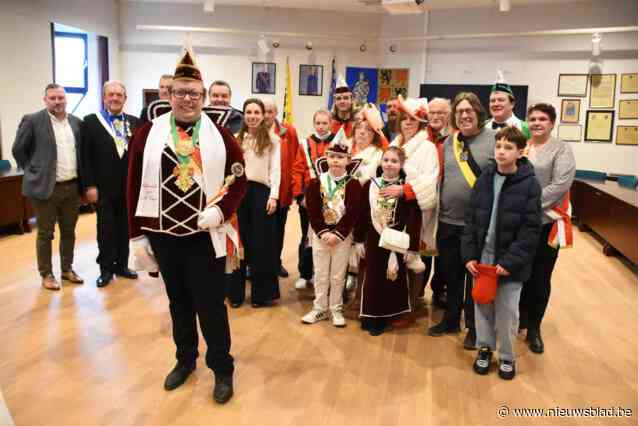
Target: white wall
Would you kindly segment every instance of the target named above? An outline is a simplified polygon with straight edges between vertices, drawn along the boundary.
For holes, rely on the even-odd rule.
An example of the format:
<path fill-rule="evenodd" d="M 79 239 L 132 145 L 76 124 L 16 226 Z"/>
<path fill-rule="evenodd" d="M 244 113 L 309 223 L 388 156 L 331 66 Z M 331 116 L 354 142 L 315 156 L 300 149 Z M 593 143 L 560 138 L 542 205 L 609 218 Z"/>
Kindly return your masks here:
<path fill-rule="evenodd" d="M 486 39 L 443 41 L 430 41 L 428 45 L 426 79 L 428 83 L 449 83 L 490 84 L 495 80 L 497 68 L 502 68 L 509 83 L 529 86 L 528 103 L 547 102 L 552 103 L 560 114 L 561 99 L 557 95 L 558 77 L 560 73 L 587 73 L 591 50 L 591 35 L 577 36 L 525 37 L 506 39 L 490 38 Z M 462 11 L 444 11 L 434 12 L 430 14 L 429 30 L 431 34 L 475 33 L 546 30 L 635 25 L 638 21 L 638 1 L 615 0 L 611 1 L 597 1 L 591 4 L 547 5 L 540 7 L 514 7 L 509 14 L 503 15 L 492 9 L 469 9 Z M 591 169 L 617 173 L 638 174 L 638 147 L 582 142 L 572 144 L 578 169 Z M 620 73 L 638 72 L 638 33 L 603 34 L 602 49 L 603 73 L 617 73 L 617 83 L 616 106 L 619 99 L 638 98 L 637 95 L 620 95 Z M 588 98 L 581 98 L 581 123 L 584 129 Z M 638 125 L 638 120 L 623 120 L 619 122 L 616 116 L 616 124 L 629 125 Z"/>
<path fill-rule="evenodd" d="M 382 15 L 374 14 L 340 13 L 336 14 L 324 12 L 283 9 L 264 10 L 255 8 L 218 6 L 214 14 L 203 14 L 201 5 L 187 5 L 155 4 L 135 2 L 121 4 L 121 43 L 122 77 L 129 91 L 128 110 L 137 115 L 142 107 L 142 88 L 156 88 L 160 74 L 173 72 L 185 35 L 179 32 L 141 31 L 136 30 L 136 24 L 230 28 L 244 30 L 306 33 L 373 34 L 372 39 L 376 39 Z M 314 40 L 313 52 L 316 65 L 324 65 L 324 84 L 323 97 L 298 96 L 299 65 L 310 63 L 309 53 L 304 47 L 306 40 L 291 38 L 280 38 L 281 47 L 274 49 L 266 56 L 257 53 L 257 36 L 242 36 L 206 33 L 192 33 L 192 42 L 206 85 L 217 79 L 227 80 L 233 89 L 232 105 L 240 109 L 245 99 L 251 97 L 251 62 L 273 62 L 277 63 L 276 90 L 276 101 L 282 111 L 284 94 L 286 57 L 289 57 L 293 92 L 293 107 L 294 123 L 301 137 L 312 132 L 312 115 L 318 108 L 326 108 L 330 84 L 332 58 L 336 57 L 337 71 L 344 73 L 346 66 L 361 66 L 376 67 L 382 65 L 372 42 L 366 53 L 359 52 L 359 46 L 364 40 L 356 38 L 349 40 Z"/>
<path fill-rule="evenodd" d="M 109 37 L 109 60 L 111 78 L 119 77 L 118 38 L 118 6 L 116 0 L 87 1 L 83 0 L 2 0 L 0 8 L 0 51 L 3 59 L 0 63 L 0 119 L 2 135 L 2 158 L 12 159 L 11 148 L 20 119 L 24 114 L 44 108 L 42 100 L 44 87 L 52 81 L 52 68 L 50 22 L 57 22 Z"/>

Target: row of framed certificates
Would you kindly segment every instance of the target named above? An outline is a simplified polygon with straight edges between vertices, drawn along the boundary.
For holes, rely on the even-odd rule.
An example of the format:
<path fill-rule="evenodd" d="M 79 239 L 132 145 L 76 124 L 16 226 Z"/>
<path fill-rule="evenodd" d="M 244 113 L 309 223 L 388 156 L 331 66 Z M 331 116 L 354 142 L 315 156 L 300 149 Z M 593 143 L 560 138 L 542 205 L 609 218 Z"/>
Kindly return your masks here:
<path fill-rule="evenodd" d="M 589 88 L 589 109 L 586 113 L 584 141 L 597 142 L 612 142 L 615 113 L 616 74 L 559 74 L 558 96 L 565 97 L 586 97 Z M 581 99 L 563 99 L 561 103 L 560 123 L 558 130 L 559 137 L 564 140 L 574 142 L 580 142 L 583 136 L 580 121 Z M 638 126 L 620 126 L 616 127 L 616 145 L 638 145 Z M 638 99 L 620 99 L 618 107 L 618 119 L 638 119 Z M 638 73 L 621 74 L 620 94 L 638 94 Z"/>

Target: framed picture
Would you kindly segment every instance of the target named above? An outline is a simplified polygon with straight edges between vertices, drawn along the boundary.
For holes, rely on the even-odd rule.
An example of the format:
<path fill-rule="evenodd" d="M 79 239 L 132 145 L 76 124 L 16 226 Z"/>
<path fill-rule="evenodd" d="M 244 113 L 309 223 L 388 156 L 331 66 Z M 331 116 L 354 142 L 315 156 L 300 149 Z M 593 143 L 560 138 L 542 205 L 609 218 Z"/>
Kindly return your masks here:
<path fill-rule="evenodd" d="M 576 125 L 570 124 L 566 124 L 564 125 L 562 124 L 558 126 L 558 139 L 569 142 L 580 142 L 581 140 L 582 126 L 577 124 Z"/>
<path fill-rule="evenodd" d="M 614 108 L 616 85 L 616 74 L 592 74 L 590 77 L 590 87 L 589 108 Z"/>
<path fill-rule="evenodd" d="M 625 100 L 619 100 L 619 112 L 618 119 L 638 119 L 638 99 L 629 99 Z"/>
<path fill-rule="evenodd" d="M 143 89 L 143 107 L 146 107 L 152 102 L 159 99 L 159 90 L 157 89 Z"/>
<path fill-rule="evenodd" d="M 638 146 L 638 126 L 617 126 L 616 143 L 618 145 L 629 145 Z"/>
<path fill-rule="evenodd" d="M 628 73 L 624 74 L 621 74 L 621 82 L 620 93 L 638 93 L 638 73 Z"/>
<path fill-rule="evenodd" d="M 558 97 L 586 97 L 587 93 L 588 79 L 588 74 L 560 74 L 558 84 Z"/>
<path fill-rule="evenodd" d="M 585 137 L 585 141 L 608 142 L 612 142 L 612 136 L 614 117 L 614 110 L 598 111 L 588 110 L 586 116 Z"/>
<path fill-rule="evenodd" d="M 323 88 L 323 65 L 300 65 L 299 72 L 299 96 L 322 96 Z"/>
<path fill-rule="evenodd" d="M 257 94 L 275 94 L 276 84 L 276 63 L 253 62 L 252 65 L 252 85 L 251 92 Z"/>
<path fill-rule="evenodd" d="M 378 91 L 377 102 L 380 104 L 384 104 L 388 101 L 395 98 L 400 94 L 405 98 L 407 98 L 409 82 L 409 69 L 400 69 L 382 68 L 378 70 Z"/>
<path fill-rule="evenodd" d="M 346 80 L 348 85 L 352 90 L 353 96 L 353 100 L 356 106 L 360 107 L 366 103 L 377 103 L 378 87 L 378 69 L 374 68 L 350 67 L 346 67 Z"/>
<path fill-rule="evenodd" d="M 578 99 L 563 99 L 561 105 L 561 123 L 578 123 L 580 118 L 580 107 L 581 101 Z"/>

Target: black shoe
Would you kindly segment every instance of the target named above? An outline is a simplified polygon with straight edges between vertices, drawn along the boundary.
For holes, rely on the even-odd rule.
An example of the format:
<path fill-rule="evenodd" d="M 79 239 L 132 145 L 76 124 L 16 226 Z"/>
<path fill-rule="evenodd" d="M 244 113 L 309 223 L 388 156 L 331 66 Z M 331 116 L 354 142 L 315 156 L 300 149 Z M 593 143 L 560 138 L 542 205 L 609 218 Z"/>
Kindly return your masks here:
<path fill-rule="evenodd" d="M 472 350 L 476 349 L 476 332 L 474 328 L 469 328 L 465 338 L 463 344 L 464 349 L 468 350 Z"/>
<path fill-rule="evenodd" d="M 218 404 L 223 404 L 227 402 L 232 398 L 233 394 L 233 379 L 232 375 L 224 375 L 226 376 L 215 374 L 215 382 L 213 392 L 213 398 Z"/>
<path fill-rule="evenodd" d="M 236 309 L 237 308 L 241 307 L 243 304 L 243 302 L 231 302 L 230 305 L 231 307 Z"/>
<path fill-rule="evenodd" d="M 138 274 L 134 271 L 126 267 L 122 267 L 115 270 L 115 274 L 118 276 L 129 279 L 136 279 L 138 278 Z"/>
<path fill-rule="evenodd" d="M 168 391 L 175 389 L 184 383 L 189 376 L 195 369 L 196 365 L 195 362 L 187 365 L 182 363 L 178 362 L 171 372 L 166 377 L 164 385 L 164 389 Z"/>
<path fill-rule="evenodd" d="M 513 361 L 501 360 L 499 364 L 499 369 L 498 373 L 500 378 L 504 380 L 512 380 L 516 373 L 515 366 L 515 362 Z"/>
<path fill-rule="evenodd" d="M 428 335 L 435 337 L 442 336 L 446 334 L 455 334 L 460 332 L 460 326 L 450 326 L 446 320 L 442 320 L 440 323 L 433 326 L 428 329 Z"/>
<path fill-rule="evenodd" d="M 113 279 L 113 275 L 111 272 L 107 271 L 103 271 L 100 275 L 96 282 L 97 287 L 100 288 L 107 286 Z"/>
<path fill-rule="evenodd" d="M 384 333 L 385 329 L 385 327 L 381 328 L 374 327 L 369 329 L 369 334 L 372 336 L 378 336 Z"/>
<path fill-rule="evenodd" d="M 526 340 L 529 346 L 531 351 L 538 354 L 542 354 L 544 351 L 544 344 L 540 334 L 539 330 L 528 329 Z"/>
<path fill-rule="evenodd" d="M 290 277 L 288 272 L 283 265 L 280 265 L 279 271 L 278 273 L 279 277 L 284 278 Z"/>
<path fill-rule="evenodd" d="M 446 307 L 446 298 L 444 294 L 434 294 L 432 298 L 432 302 L 433 306 L 434 306 L 441 309 L 445 309 Z"/>
<path fill-rule="evenodd" d="M 486 375 L 489 371 L 492 359 L 492 351 L 487 347 L 482 347 L 478 352 L 477 357 L 474 362 L 473 367 L 474 371 L 478 374 L 482 375 Z"/>

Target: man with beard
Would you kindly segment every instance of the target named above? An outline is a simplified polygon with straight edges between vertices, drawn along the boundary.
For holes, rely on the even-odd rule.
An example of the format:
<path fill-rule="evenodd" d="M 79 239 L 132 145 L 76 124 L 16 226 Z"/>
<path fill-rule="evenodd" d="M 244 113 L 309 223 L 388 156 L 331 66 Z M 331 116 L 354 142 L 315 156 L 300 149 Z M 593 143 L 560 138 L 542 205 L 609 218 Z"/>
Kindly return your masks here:
<path fill-rule="evenodd" d="M 120 81 L 107 81 L 103 87 L 103 101 L 105 109 L 96 114 L 87 115 L 82 126 L 82 168 L 84 172 L 85 192 L 87 202 L 97 204 L 97 237 L 99 253 L 97 259 L 100 269 L 100 275 L 96 282 L 98 287 L 106 286 L 113 280 L 113 274 L 130 279 L 137 279 L 137 274 L 128 267 L 129 248 L 126 197 L 126 184 L 128 165 L 128 143 L 138 125 L 139 120 L 135 117 L 124 113 L 124 106 L 127 98 L 125 86 Z"/>
<path fill-rule="evenodd" d="M 398 115 L 398 110 L 396 98 L 387 101 L 386 106 L 386 112 L 387 118 L 386 123 L 383 129 L 383 132 L 386 138 L 389 142 L 393 141 L 396 135 L 396 122 Z"/>

